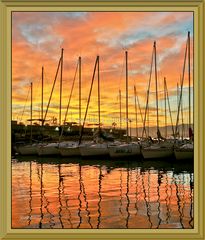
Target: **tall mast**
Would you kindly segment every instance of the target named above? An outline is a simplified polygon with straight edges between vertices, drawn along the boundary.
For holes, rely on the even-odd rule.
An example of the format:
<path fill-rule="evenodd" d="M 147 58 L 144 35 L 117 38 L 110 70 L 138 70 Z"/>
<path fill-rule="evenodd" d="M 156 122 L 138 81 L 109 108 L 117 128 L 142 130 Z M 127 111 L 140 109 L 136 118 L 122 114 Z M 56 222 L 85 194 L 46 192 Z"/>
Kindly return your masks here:
<path fill-rule="evenodd" d="M 62 81 L 63 67 L 63 53 L 64 49 L 62 47 L 61 52 L 61 68 L 60 83 L 60 100 L 59 115 L 59 125 L 61 125 L 61 116 L 62 102 Z"/>
<path fill-rule="evenodd" d="M 101 127 L 100 124 L 100 73 L 99 60 L 99 56 L 97 56 L 98 66 L 97 70 L 98 74 L 97 77 L 98 75 L 98 117 L 99 131 Z"/>
<path fill-rule="evenodd" d="M 184 133 L 184 124 L 183 111 L 183 98 L 181 98 L 181 111 L 182 125 L 182 139 L 183 141 Z M 180 75 L 180 86 L 182 84 L 182 80 Z"/>
<path fill-rule="evenodd" d="M 146 125 L 145 127 L 147 118 L 147 111 L 149 115 L 149 110 L 148 106 L 149 100 L 150 87 L 152 75 L 153 62 L 154 58 L 154 48 L 153 48 L 151 60 L 151 64 L 149 78 L 148 84 L 147 95 L 146 103 L 145 114 L 143 124 L 142 137 L 143 139 L 144 133 L 145 133 L 147 137 L 146 130 Z M 149 125 L 148 127 L 148 137 L 149 135 Z M 148 117 L 149 119 L 149 116 Z"/>
<path fill-rule="evenodd" d="M 122 109 L 121 102 L 121 91 L 119 88 L 119 100 L 120 114 L 120 131 L 122 127 L 122 114 L 121 107 Z"/>
<path fill-rule="evenodd" d="M 166 96 L 166 79 L 164 76 L 164 95 L 165 109 L 165 138 L 167 138 L 167 118 L 166 103 L 166 99 L 167 101 Z"/>
<path fill-rule="evenodd" d="M 129 138 L 128 134 L 129 136 L 128 123 L 128 53 L 129 52 L 125 51 L 126 65 L 126 124 L 127 138 L 127 143 Z"/>
<path fill-rule="evenodd" d="M 81 126 L 81 57 L 79 57 L 79 135 L 81 130 L 81 128 L 80 130 Z"/>
<path fill-rule="evenodd" d="M 177 81 L 177 106 L 179 106 L 179 85 Z M 179 128 L 178 131 L 179 133 Z M 179 108 L 179 110 L 180 110 L 180 109 Z"/>
<path fill-rule="evenodd" d="M 32 142 L 32 109 L 33 95 L 33 86 L 31 81 L 31 97 L 30 102 L 31 100 L 30 110 L 30 114 L 31 122 L 30 131 L 31 129 L 30 138 L 30 142 Z"/>
<path fill-rule="evenodd" d="M 157 133 L 159 130 L 159 121 L 158 106 L 158 88 L 157 73 L 157 64 L 156 49 L 156 42 L 154 42 L 154 49 L 155 63 L 155 76 L 156 90 L 156 101 L 157 115 Z"/>
<path fill-rule="evenodd" d="M 191 127 L 191 85 L 190 87 L 191 83 L 191 76 L 190 61 L 190 33 L 188 30 L 188 72 L 189 88 L 189 130 Z"/>
<path fill-rule="evenodd" d="M 134 91 L 135 105 L 135 109 L 136 123 L 136 136 L 138 139 L 138 127 L 137 114 L 137 104 L 136 91 L 136 86 L 134 86 Z"/>
<path fill-rule="evenodd" d="M 44 125 L 44 121 L 45 122 L 48 111 L 50 104 L 52 96 L 54 89 L 58 74 L 61 62 L 61 57 L 60 57 L 57 68 L 54 81 L 53 84 L 51 92 L 47 106 L 44 117 L 43 122 Z"/>
<path fill-rule="evenodd" d="M 181 84 L 180 88 L 181 86 L 179 101 L 177 115 L 176 123 L 175 132 L 175 140 L 176 138 L 176 134 L 178 129 L 179 117 L 181 104 L 182 96 L 183 85 L 185 72 L 186 64 L 187 53 L 188 43 L 188 39 L 187 41 L 185 51 L 184 59 L 183 68 L 181 80 Z"/>
<path fill-rule="evenodd" d="M 41 96 L 41 122 L 42 120 L 41 124 L 43 127 L 43 92 L 44 92 L 43 88 L 44 84 L 44 68 L 42 65 L 42 86 L 41 91 L 42 89 Z"/>

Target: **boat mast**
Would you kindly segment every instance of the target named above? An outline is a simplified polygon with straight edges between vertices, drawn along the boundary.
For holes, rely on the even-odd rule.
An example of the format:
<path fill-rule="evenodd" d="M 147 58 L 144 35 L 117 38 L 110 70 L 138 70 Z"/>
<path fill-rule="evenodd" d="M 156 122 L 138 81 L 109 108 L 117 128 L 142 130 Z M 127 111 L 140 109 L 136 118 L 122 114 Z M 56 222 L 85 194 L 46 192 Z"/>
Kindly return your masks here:
<path fill-rule="evenodd" d="M 135 105 L 135 109 L 136 123 L 136 136 L 138 140 L 138 127 L 137 114 L 137 104 L 136 91 L 136 86 L 134 86 L 134 91 Z"/>
<path fill-rule="evenodd" d="M 98 66 L 97 70 L 98 74 L 97 77 L 98 75 L 98 118 L 99 132 L 101 128 L 100 123 L 100 73 L 99 60 L 99 56 L 97 56 L 98 62 Z"/>
<path fill-rule="evenodd" d="M 41 96 L 41 124 L 43 127 L 43 93 L 44 79 L 44 68 L 42 65 L 42 87 L 41 91 L 42 89 Z"/>
<path fill-rule="evenodd" d="M 126 129 L 127 135 L 126 133 L 127 137 L 127 143 L 129 140 L 129 135 L 128 120 L 128 53 L 129 52 L 125 51 L 126 65 Z"/>
<path fill-rule="evenodd" d="M 81 57 L 79 57 L 79 134 L 80 136 L 81 126 Z"/>
<path fill-rule="evenodd" d="M 121 103 L 121 91 L 119 88 L 119 100 L 120 114 L 120 131 L 122 127 L 122 115 L 121 106 L 122 108 Z"/>
<path fill-rule="evenodd" d="M 154 50 L 153 48 L 151 60 L 151 64 L 149 76 L 148 86 L 147 93 L 146 106 L 145 110 L 145 114 L 143 123 L 142 138 L 143 138 L 145 132 L 146 135 L 146 129 L 145 124 L 146 126 L 147 111 L 149 115 L 148 103 L 149 105 L 149 99 L 150 87 L 152 75 L 153 62 L 154 54 Z M 149 135 L 149 126 L 148 128 L 148 137 Z"/>
<path fill-rule="evenodd" d="M 181 80 L 181 88 L 179 100 L 178 106 L 177 117 L 176 121 L 175 134 L 175 138 L 176 140 L 176 135 L 178 128 L 179 119 L 180 107 L 182 99 L 182 94 L 184 79 L 186 65 L 187 51 L 188 46 L 187 45 L 188 45 L 188 41 L 187 41 L 186 46 L 184 59 L 183 68 Z"/>
<path fill-rule="evenodd" d="M 184 123 L 183 110 L 183 98 L 181 98 L 181 111 L 182 125 L 182 139 L 183 141 L 184 133 Z M 182 84 L 182 80 L 180 75 L 180 84 Z"/>
<path fill-rule="evenodd" d="M 64 49 L 62 47 L 61 52 L 61 66 L 60 81 L 60 99 L 59 114 L 59 126 L 61 126 L 61 116 L 62 102 L 62 81 L 63 67 L 63 53 Z"/>
<path fill-rule="evenodd" d="M 166 79 L 164 76 L 164 95 L 165 109 L 165 137 L 167 140 L 167 118 L 166 103 Z"/>
<path fill-rule="evenodd" d="M 31 100 L 30 111 L 30 117 L 31 119 L 30 132 L 31 130 L 30 135 L 30 141 L 32 144 L 32 109 L 33 105 L 32 107 L 33 99 L 33 85 L 31 81 L 31 97 L 30 102 Z"/>
<path fill-rule="evenodd" d="M 158 88 L 157 73 L 157 63 L 156 48 L 156 43 L 154 40 L 154 50 L 155 64 L 155 76 L 156 90 L 156 101 L 157 115 L 157 134 L 159 131 L 159 121 L 158 106 Z"/>
<path fill-rule="evenodd" d="M 188 72 L 189 88 L 189 132 L 190 134 L 191 124 L 191 85 L 190 87 L 191 83 L 191 76 L 190 61 L 190 33 L 188 30 Z M 189 133 L 189 138 L 191 137 Z"/>
<path fill-rule="evenodd" d="M 43 121 L 43 125 L 44 124 L 48 111 L 48 109 L 50 105 L 51 100 L 54 89 L 58 74 L 61 62 L 61 57 L 60 57 L 57 68 L 54 81 L 53 84 L 51 92 L 48 103 L 44 117 Z"/>

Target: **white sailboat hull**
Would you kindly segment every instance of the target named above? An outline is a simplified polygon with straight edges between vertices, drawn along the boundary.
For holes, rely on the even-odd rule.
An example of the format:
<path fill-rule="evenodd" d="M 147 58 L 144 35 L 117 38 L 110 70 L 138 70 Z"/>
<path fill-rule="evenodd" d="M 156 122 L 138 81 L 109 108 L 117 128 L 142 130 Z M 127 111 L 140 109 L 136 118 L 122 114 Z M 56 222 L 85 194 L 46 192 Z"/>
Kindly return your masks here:
<path fill-rule="evenodd" d="M 193 159 L 194 157 L 194 153 L 193 149 L 184 149 L 182 150 L 175 150 L 174 153 L 176 159 L 179 160 Z"/>
<path fill-rule="evenodd" d="M 46 145 L 38 147 L 37 151 L 39 156 L 47 156 L 56 155 L 60 155 L 60 153 L 58 145 L 50 145 L 52 146 L 48 145 Z"/>
<path fill-rule="evenodd" d="M 24 146 L 20 146 L 16 147 L 16 151 L 21 155 L 37 155 L 37 145 L 22 145 Z"/>
<path fill-rule="evenodd" d="M 124 144 L 122 145 L 114 146 L 110 146 L 109 149 L 109 153 L 110 157 L 114 158 L 114 157 L 118 158 L 119 157 L 124 157 L 138 155 L 140 154 L 140 146 L 136 144 L 137 145 L 133 144 Z"/>
<path fill-rule="evenodd" d="M 153 149 L 149 148 L 145 148 L 143 149 L 142 150 L 142 154 L 144 159 L 156 159 L 167 158 L 172 157 L 174 152 L 173 153 L 173 149 L 163 148 Z"/>
<path fill-rule="evenodd" d="M 61 156 L 66 157 L 78 156 L 82 155 L 80 153 L 79 147 L 77 146 L 73 146 L 75 147 L 63 147 L 59 148 L 60 154 Z"/>
<path fill-rule="evenodd" d="M 79 147 L 79 148 L 81 156 L 85 157 L 92 156 L 99 156 L 108 155 L 109 153 L 107 145 L 101 144 L 95 144 L 91 145 L 83 146 Z"/>

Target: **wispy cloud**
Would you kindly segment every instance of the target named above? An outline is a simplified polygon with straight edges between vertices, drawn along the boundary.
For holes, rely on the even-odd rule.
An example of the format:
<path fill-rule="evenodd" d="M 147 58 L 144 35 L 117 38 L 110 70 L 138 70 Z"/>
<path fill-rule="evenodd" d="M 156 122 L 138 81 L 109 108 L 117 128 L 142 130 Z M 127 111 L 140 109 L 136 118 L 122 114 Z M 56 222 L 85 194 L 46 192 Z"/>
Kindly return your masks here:
<path fill-rule="evenodd" d="M 125 56 L 124 51 L 128 49 L 129 89 L 129 103 L 130 113 L 134 116 L 133 85 L 136 85 L 138 94 L 143 112 L 145 107 L 147 84 L 149 77 L 153 41 L 157 40 L 157 59 L 159 75 L 159 87 L 162 91 L 164 75 L 166 76 L 169 89 L 175 89 L 182 70 L 186 40 L 188 30 L 193 38 L 193 12 L 14 12 L 12 15 L 12 96 L 14 105 L 13 112 L 15 117 L 17 106 L 22 107 L 26 98 L 30 82 L 32 81 L 34 86 L 34 106 L 40 102 L 40 93 L 41 69 L 44 65 L 45 73 L 44 104 L 46 105 L 49 97 L 62 47 L 64 48 L 63 89 L 63 106 L 67 105 L 69 95 L 78 57 L 82 55 L 82 85 L 83 111 L 84 113 L 89 91 L 96 55 L 100 55 L 101 103 L 102 105 L 101 110 L 108 115 L 115 115 L 119 112 L 118 97 L 119 87 L 122 92 L 122 99 L 123 113 L 125 109 Z M 59 76 L 56 85 L 52 99 L 51 110 L 48 114 L 57 116 L 59 99 Z M 90 113 L 97 111 L 97 82 L 95 81 L 89 109 Z M 72 100 L 72 105 L 77 115 L 78 97 L 78 82 L 76 82 Z M 154 76 L 153 74 L 151 87 L 151 91 L 154 91 Z M 185 86 L 187 86 L 187 79 L 185 79 Z M 174 97 L 175 93 L 169 93 Z M 193 54 L 191 51 L 191 58 Z"/>

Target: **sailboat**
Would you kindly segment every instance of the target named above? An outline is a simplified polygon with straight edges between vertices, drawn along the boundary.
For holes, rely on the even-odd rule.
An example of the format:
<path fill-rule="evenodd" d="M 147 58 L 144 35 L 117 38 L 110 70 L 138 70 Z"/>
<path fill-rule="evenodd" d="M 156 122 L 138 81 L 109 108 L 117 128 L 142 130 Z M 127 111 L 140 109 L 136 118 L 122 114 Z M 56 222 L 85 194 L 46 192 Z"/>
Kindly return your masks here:
<path fill-rule="evenodd" d="M 101 141 L 101 139 L 99 138 L 96 139 L 96 142 L 89 144 L 81 144 L 82 137 L 84 128 L 85 122 L 87 115 L 90 100 L 93 84 L 96 70 L 97 68 L 98 87 L 98 133 L 97 133 L 100 138 L 100 136 L 102 132 L 101 128 L 100 115 L 100 72 L 99 65 L 100 67 L 99 60 L 99 56 L 97 56 L 94 69 L 91 85 L 85 114 L 84 119 L 83 125 L 81 131 L 79 142 L 79 147 L 81 156 L 84 157 L 95 156 L 99 156 L 108 155 L 109 153 L 107 143 Z"/>
<path fill-rule="evenodd" d="M 30 142 L 31 143 L 27 144 L 16 146 L 16 149 L 17 153 L 18 153 L 22 155 L 36 155 L 37 153 L 37 145 L 36 143 L 32 143 L 32 116 L 33 108 L 32 110 L 33 104 L 33 84 L 31 81 L 30 88 L 31 93 L 30 104 L 30 132 L 31 130 L 30 135 Z"/>
<path fill-rule="evenodd" d="M 128 119 L 128 52 L 126 51 L 125 50 L 126 68 L 126 126 L 127 138 L 126 143 L 116 143 L 109 145 L 109 153 L 110 157 L 115 158 L 126 157 L 138 155 L 140 154 L 140 145 L 137 143 L 131 143 L 129 142 L 129 138 Z"/>
<path fill-rule="evenodd" d="M 185 69 L 187 54 L 188 52 L 188 70 L 189 90 L 189 141 L 181 144 L 177 143 L 175 146 L 174 152 L 176 160 L 180 160 L 193 159 L 194 155 L 193 130 L 192 132 L 191 123 L 191 96 L 190 87 L 191 77 L 190 58 L 190 32 L 188 32 L 187 44 L 186 45 L 185 56 L 184 60 L 183 73 L 182 77 L 181 86 L 180 97 L 178 107 L 177 120 L 175 132 L 175 137 L 178 130 L 179 114 L 182 101 L 182 94 L 184 78 Z"/>
<path fill-rule="evenodd" d="M 52 95 L 54 89 L 58 74 L 60 66 L 61 66 L 60 86 L 60 99 L 59 116 L 59 126 L 61 126 L 61 113 L 62 95 L 62 80 L 63 62 L 63 53 L 64 49 L 62 47 L 61 53 L 61 57 L 60 57 L 56 73 L 54 81 L 51 92 L 49 100 L 45 114 L 44 119 L 41 120 L 43 121 L 42 125 L 42 127 L 44 123 L 46 118 L 47 114 L 51 99 Z M 40 144 L 37 149 L 38 155 L 41 156 L 55 155 L 59 155 L 60 154 L 59 147 L 59 143 L 57 142 L 53 143 L 50 143 Z"/>
<path fill-rule="evenodd" d="M 173 154 L 173 147 L 172 143 L 167 142 L 161 135 L 159 128 L 159 123 L 158 104 L 158 91 L 157 74 L 157 70 L 156 51 L 156 42 L 154 42 L 153 49 L 152 59 L 150 75 L 148 91 L 147 100 L 147 104 L 146 108 L 147 110 L 148 105 L 149 91 L 151 80 L 152 67 L 153 63 L 153 59 L 154 57 L 155 69 L 155 74 L 156 94 L 156 101 L 157 121 L 157 134 L 158 142 L 155 144 L 151 144 L 150 146 L 146 147 L 142 147 L 142 149 L 141 151 L 144 159 L 151 159 L 168 158 L 172 156 Z M 146 114 L 146 109 L 145 112 L 144 127 L 145 129 Z"/>

